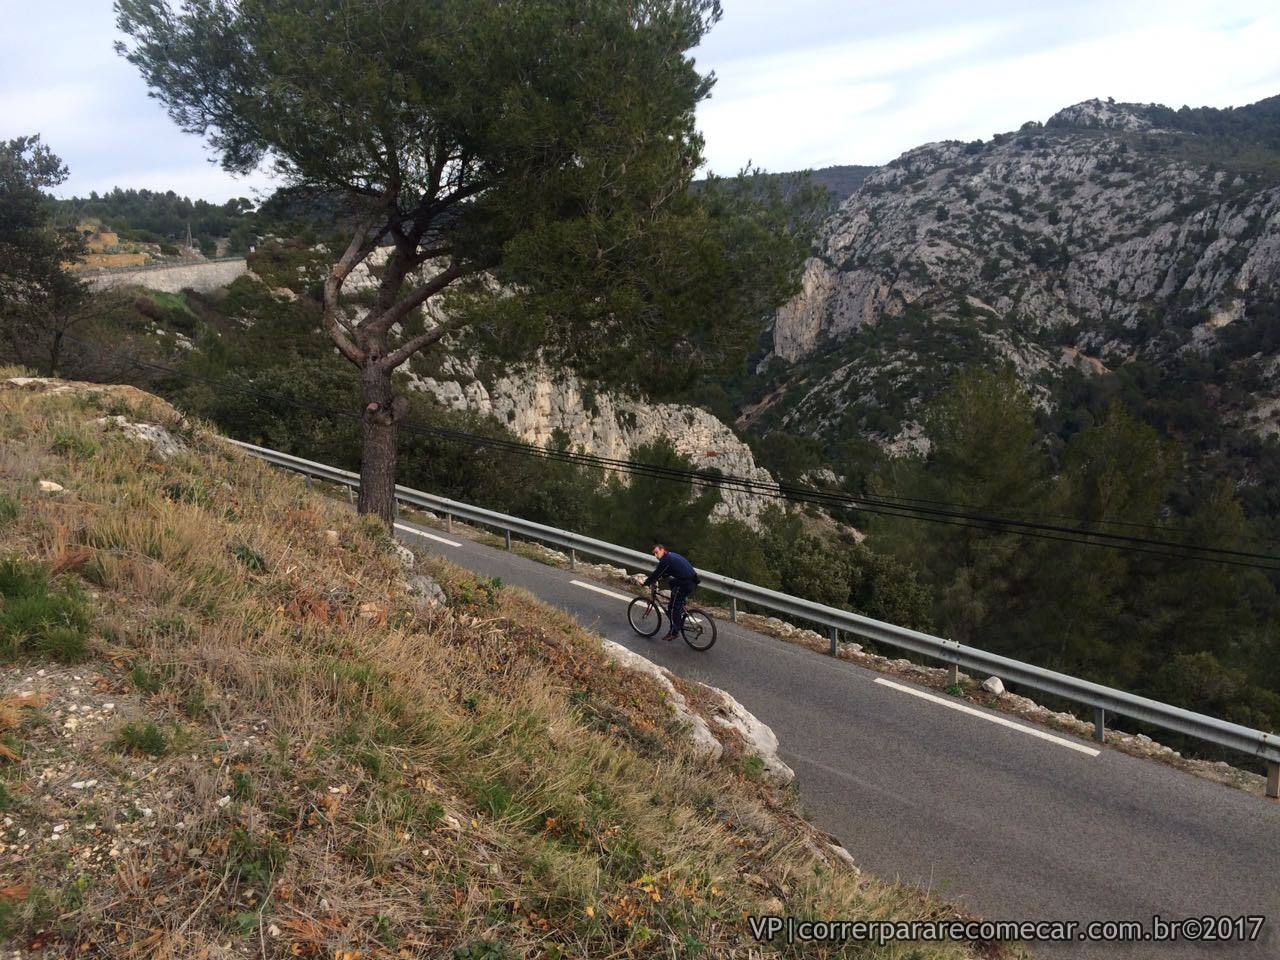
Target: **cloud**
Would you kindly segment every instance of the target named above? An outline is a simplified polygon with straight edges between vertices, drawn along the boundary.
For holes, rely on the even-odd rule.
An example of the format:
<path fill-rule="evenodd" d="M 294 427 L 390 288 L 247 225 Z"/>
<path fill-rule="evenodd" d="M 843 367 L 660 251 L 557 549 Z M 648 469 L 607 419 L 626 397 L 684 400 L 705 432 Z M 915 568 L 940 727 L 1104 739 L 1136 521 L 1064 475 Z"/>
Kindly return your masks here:
<path fill-rule="evenodd" d="M 793 35 L 785 52 L 717 58 L 711 45 L 698 60 L 700 69 L 714 69 L 719 79 L 711 99 L 699 107 L 709 169 L 730 173 L 748 157 L 771 171 L 847 163 L 881 164 L 920 144 L 943 139 L 984 139 L 1032 120 L 1042 121 L 1063 107 L 1093 97 L 1181 106 L 1240 106 L 1280 92 L 1280 15 L 1259 3 L 1246 2 L 1227 12 L 1190 3 L 1121 5 L 1087 2 L 1067 11 L 1053 6 L 994 17 L 996 3 L 968 7 L 970 23 L 905 32 L 882 12 L 873 34 L 840 43 L 839 31 L 857 28 L 859 17 L 830 9 L 827 35 L 801 48 Z M 905 5 L 920 13 L 921 3 Z"/>
<path fill-rule="evenodd" d="M 714 70 L 719 78 L 712 97 L 698 108 L 709 168 L 727 175 L 749 160 L 775 171 L 844 163 L 883 163 L 920 144 L 936 140 L 988 138 L 1092 96 L 1180 105 L 1240 106 L 1280 92 L 1280 15 L 1273 0 L 1234 0 L 1230 5 L 1191 0 L 1077 0 L 1033 5 L 1020 0 L 898 0 L 880 5 L 842 0 L 730 0 L 724 18 L 695 52 L 700 71 Z M 0 41 L 0 139 L 38 132 L 72 170 L 64 190 L 82 194 L 118 185 L 177 191 L 218 201 L 245 193 L 245 186 L 208 162 L 208 151 L 197 137 L 181 133 L 148 91 L 136 69 L 112 51 L 118 35 L 108 0 L 73 0 L 59 4 L 12 3 Z"/>

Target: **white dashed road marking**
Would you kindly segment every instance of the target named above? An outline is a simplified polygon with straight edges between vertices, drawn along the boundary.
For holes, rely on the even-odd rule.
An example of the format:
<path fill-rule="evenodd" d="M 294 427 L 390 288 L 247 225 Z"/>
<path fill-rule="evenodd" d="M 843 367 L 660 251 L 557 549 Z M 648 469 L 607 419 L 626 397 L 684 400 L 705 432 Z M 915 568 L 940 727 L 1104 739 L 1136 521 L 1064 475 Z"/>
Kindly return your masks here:
<path fill-rule="evenodd" d="M 572 579 L 571 584 L 620 600 L 629 601 L 634 598 L 628 595 L 624 595 L 595 585 Z"/>
<path fill-rule="evenodd" d="M 980 711 L 959 703 L 914 688 L 881 678 L 876 678 L 874 682 L 935 703 L 1027 734 L 1072 749 L 1090 756 L 1097 756 L 1101 751 L 1076 742 L 996 716 Z"/>
<path fill-rule="evenodd" d="M 394 528 L 422 537 L 448 545 L 456 547 L 462 546 L 460 542 L 453 541 L 427 532 L 419 528 L 407 526 L 407 525 L 396 523 Z"/>

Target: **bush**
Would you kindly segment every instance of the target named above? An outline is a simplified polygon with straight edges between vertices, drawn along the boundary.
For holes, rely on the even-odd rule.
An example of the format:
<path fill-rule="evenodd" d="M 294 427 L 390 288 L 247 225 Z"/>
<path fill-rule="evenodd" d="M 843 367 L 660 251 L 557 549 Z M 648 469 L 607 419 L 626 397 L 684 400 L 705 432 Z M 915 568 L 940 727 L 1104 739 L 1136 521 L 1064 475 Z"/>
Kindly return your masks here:
<path fill-rule="evenodd" d="M 267 564 L 265 558 L 257 551 L 244 543 L 237 543 L 228 548 L 232 555 L 244 566 L 252 572 L 258 573 L 267 572 Z"/>
<path fill-rule="evenodd" d="M 138 313 L 155 322 L 165 329 L 176 329 L 188 334 L 194 332 L 197 318 L 183 295 L 154 291 L 148 291 L 147 295 L 136 297 L 133 304 Z"/>
<path fill-rule="evenodd" d="M 76 432 L 64 429 L 56 429 L 54 433 L 54 440 L 51 446 L 53 451 L 75 460 L 85 460 L 94 456 L 98 451 L 98 444 Z"/>
<path fill-rule="evenodd" d="M 9 661 L 23 656 L 45 655 L 61 662 L 74 662 L 87 656 L 89 623 L 87 602 L 73 583 L 53 591 L 43 569 L 14 557 L 0 559 L 0 656 Z"/>
<path fill-rule="evenodd" d="M 168 739 L 154 722 L 149 722 L 144 726 L 130 722 L 120 732 L 112 745 L 121 752 L 135 754 L 142 754 L 156 757 L 163 756 L 168 750 Z"/>

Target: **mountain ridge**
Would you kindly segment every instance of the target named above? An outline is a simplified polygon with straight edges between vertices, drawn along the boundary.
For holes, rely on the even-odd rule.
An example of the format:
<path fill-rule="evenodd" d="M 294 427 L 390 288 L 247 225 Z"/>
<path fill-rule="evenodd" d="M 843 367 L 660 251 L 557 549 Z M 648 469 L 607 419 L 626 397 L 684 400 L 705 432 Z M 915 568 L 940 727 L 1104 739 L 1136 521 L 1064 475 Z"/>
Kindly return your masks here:
<path fill-rule="evenodd" d="M 1263 437 L 1280 433 L 1280 387 L 1273 334 L 1280 291 L 1280 189 L 1254 156 L 1245 164 L 1229 149 L 1222 164 L 1200 164 L 1185 142 L 1219 140 L 1258 147 L 1273 160 L 1271 122 L 1280 105 L 1280 96 L 1236 110 L 1173 109 L 1088 100 L 985 142 L 946 141 L 918 146 L 871 174 L 825 223 L 814 255 L 806 264 L 802 288 L 774 317 L 770 347 L 757 366 L 762 373 L 774 361 L 773 390 L 784 389 L 774 408 L 774 424 L 829 440 L 849 432 L 875 432 L 885 444 L 901 438 L 948 374 L 973 363 L 1010 362 L 1045 409 L 1062 406 L 1065 387 L 1076 375 L 1105 377 L 1133 362 L 1149 363 L 1176 379 L 1200 357 L 1217 368 L 1215 404 L 1227 424 Z M 1241 133 L 1251 122 L 1261 130 L 1253 139 Z M 1182 125 L 1169 135 L 1158 123 Z"/>

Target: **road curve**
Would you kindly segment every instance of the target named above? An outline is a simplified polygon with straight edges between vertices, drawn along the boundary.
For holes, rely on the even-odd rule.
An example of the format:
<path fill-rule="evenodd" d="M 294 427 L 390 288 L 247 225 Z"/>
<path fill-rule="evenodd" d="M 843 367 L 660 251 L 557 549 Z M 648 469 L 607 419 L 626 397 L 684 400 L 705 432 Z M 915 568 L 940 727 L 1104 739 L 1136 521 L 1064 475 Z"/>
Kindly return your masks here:
<path fill-rule="evenodd" d="M 927 690 L 721 621 L 717 644 L 707 653 L 639 637 L 627 626 L 624 601 L 572 583 L 585 577 L 434 530 L 398 525 L 405 541 L 486 576 L 500 577 L 571 613 L 582 626 L 625 645 L 682 676 L 727 690 L 776 732 L 782 759 L 796 770 L 799 794 L 808 819 L 839 838 L 861 867 L 878 876 L 928 888 L 989 919 L 1103 921 L 1164 919 L 1265 916 L 1258 941 L 1031 944 L 1039 957 L 1080 960 L 1209 958 L 1276 960 L 1280 952 L 1280 805 L 1064 734 L 1043 738 L 989 710 L 960 711 L 919 695 Z"/>

